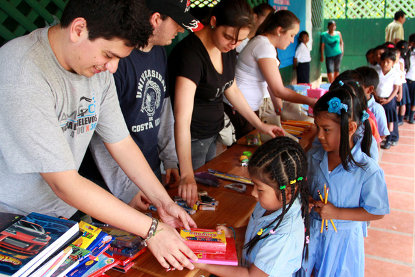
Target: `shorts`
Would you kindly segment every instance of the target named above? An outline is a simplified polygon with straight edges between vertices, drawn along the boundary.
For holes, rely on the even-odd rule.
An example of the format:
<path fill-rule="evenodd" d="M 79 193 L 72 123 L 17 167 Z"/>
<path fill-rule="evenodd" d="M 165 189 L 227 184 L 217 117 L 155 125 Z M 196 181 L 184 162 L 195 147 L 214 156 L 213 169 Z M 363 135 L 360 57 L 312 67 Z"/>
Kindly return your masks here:
<path fill-rule="evenodd" d="M 326 57 L 326 63 L 327 73 L 340 72 L 340 65 L 342 58 L 342 54 L 341 54 L 334 56 L 330 57 Z"/>

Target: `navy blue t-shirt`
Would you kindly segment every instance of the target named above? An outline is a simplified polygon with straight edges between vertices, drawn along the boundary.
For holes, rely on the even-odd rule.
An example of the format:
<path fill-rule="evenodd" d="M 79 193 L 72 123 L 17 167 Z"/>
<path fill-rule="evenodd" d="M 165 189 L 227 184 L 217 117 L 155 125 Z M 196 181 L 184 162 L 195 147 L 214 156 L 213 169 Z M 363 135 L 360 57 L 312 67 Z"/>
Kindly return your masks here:
<path fill-rule="evenodd" d="M 174 88 L 176 77 L 181 76 L 185 77 L 193 81 L 197 86 L 195 94 L 193 111 L 191 125 L 190 129 L 192 138 L 202 139 L 211 137 L 218 134 L 223 127 L 224 123 L 224 116 L 223 95 L 224 91 L 232 85 L 235 77 L 236 55 L 236 51 L 233 50 L 226 53 L 222 53 L 223 73 L 219 74 L 214 67 L 211 61 L 208 53 L 203 44 L 197 36 L 192 33 L 177 44 L 170 54 L 168 63 L 170 87 Z M 174 99 L 174 90 L 169 91 Z"/>
<path fill-rule="evenodd" d="M 164 48 L 160 46 L 154 46 L 150 52 L 144 52 L 134 49 L 129 56 L 120 60 L 118 69 L 114 75 L 115 83 L 122 112 L 129 130 L 132 137 L 143 153 L 153 171 L 158 170 L 160 167 L 157 138 L 160 126 L 160 119 L 164 99 L 168 96 L 166 87 L 167 59 L 166 53 Z"/>

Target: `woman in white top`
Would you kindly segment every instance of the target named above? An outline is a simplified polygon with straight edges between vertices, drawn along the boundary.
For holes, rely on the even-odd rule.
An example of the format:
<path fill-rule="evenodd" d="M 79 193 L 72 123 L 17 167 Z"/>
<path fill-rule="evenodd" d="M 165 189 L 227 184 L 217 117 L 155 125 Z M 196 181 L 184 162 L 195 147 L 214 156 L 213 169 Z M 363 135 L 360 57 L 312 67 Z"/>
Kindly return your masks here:
<path fill-rule="evenodd" d="M 281 111 L 281 102 L 279 98 L 292 102 L 305 104 L 313 106 L 316 100 L 299 94 L 292 90 L 285 87 L 282 80 L 279 70 L 279 62 L 276 48 L 284 50 L 293 42 L 295 36 L 299 30 L 299 19 L 292 12 L 285 10 L 281 10 L 270 14 L 259 27 L 256 35 L 248 44 L 239 55 L 236 68 L 236 82 L 253 111 L 258 111 L 264 97 L 268 89 L 276 111 Z M 237 138 L 242 136 L 254 128 L 240 116 L 237 111 L 233 110 L 231 106 L 225 104 L 225 110 L 235 128 Z"/>

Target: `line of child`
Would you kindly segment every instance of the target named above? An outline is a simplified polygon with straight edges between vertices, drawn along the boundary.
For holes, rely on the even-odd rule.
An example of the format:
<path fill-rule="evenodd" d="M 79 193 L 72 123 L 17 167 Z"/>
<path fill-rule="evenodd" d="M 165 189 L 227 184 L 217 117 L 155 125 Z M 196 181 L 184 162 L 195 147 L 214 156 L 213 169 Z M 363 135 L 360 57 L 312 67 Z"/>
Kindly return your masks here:
<path fill-rule="evenodd" d="M 385 111 L 387 119 L 388 129 L 390 133 L 386 138 L 381 146 L 384 149 L 388 149 L 398 143 L 399 137 L 399 127 L 403 124 L 405 118 L 410 124 L 414 124 L 415 102 L 415 34 L 409 35 L 409 42 L 401 40 L 395 46 L 393 43 L 387 42 L 374 48 L 369 50 L 365 55 L 370 66 L 374 68 L 377 72 L 379 77 L 379 84 L 374 95 L 376 101 L 382 105 Z"/>
<path fill-rule="evenodd" d="M 202 264 L 194 265 L 219 276 L 312 276 L 364 276 L 364 238 L 367 234 L 367 222 L 380 219 L 389 212 L 389 206 L 386 186 L 383 173 L 376 160 L 370 157 L 378 150 L 372 148 L 372 135 L 366 101 L 369 93 L 365 95 L 364 90 L 370 92 L 376 88 L 376 80 L 360 78 L 360 83 L 353 79 L 362 68 L 339 75 L 331 87 L 329 91 L 317 101 L 314 109 L 317 138 L 313 143 L 312 148 L 305 154 L 300 145 L 287 137 L 278 137 L 262 145 L 252 156 L 248 168 L 250 175 L 254 182 L 252 195 L 259 201 L 252 214 L 246 231 L 243 251 L 242 264 L 238 267 Z M 330 188 L 327 205 L 321 202 L 318 192 L 323 191 L 326 184 Z M 321 233 L 321 220 L 333 220 L 333 226 L 328 224 L 328 230 Z M 221 225 L 217 230 L 223 230 L 230 237 L 232 232 Z M 374 70 L 366 67 L 365 70 Z"/>

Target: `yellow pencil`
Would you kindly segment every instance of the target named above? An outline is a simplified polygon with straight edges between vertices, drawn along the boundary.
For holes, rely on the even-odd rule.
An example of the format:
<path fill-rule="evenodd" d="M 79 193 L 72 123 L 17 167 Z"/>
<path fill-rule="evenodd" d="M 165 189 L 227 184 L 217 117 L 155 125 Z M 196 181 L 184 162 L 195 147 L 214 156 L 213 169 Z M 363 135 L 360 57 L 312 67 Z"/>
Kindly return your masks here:
<path fill-rule="evenodd" d="M 335 231 L 336 233 L 337 231 L 336 227 L 332 219 L 330 219 L 331 225 L 332 223 L 333 228 Z M 320 198 L 322 203 L 324 203 L 324 200 L 319 190 L 318 189 L 318 194 Z M 323 227 L 323 222 L 322 225 Z M 324 220 L 323 221 L 324 223 Z"/>
<path fill-rule="evenodd" d="M 325 189 L 325 200 L 324 204 L 327 204 L 328 195 L 329 189 L 327 189 L 329 188 Z M 325 226 L 327 232 L 328 229 L 328 220 L 325 220 Z"/>
<path fill-rule="evenodd" d="M 318 189 L 318 194 L 320 198 L 322 203 L 324 203 L 323 197 L 322 196 L 319 190 Z M 320 233 L 324 232 L 323 231 L 324 224 L 325 220 L 323 218 L 321 226 L 321 232 Z"/>

